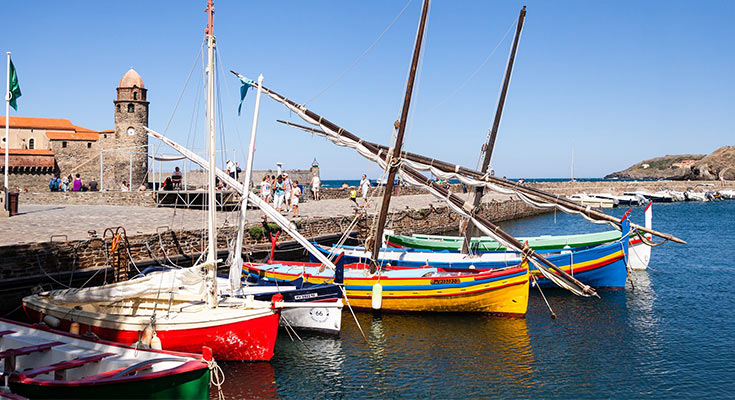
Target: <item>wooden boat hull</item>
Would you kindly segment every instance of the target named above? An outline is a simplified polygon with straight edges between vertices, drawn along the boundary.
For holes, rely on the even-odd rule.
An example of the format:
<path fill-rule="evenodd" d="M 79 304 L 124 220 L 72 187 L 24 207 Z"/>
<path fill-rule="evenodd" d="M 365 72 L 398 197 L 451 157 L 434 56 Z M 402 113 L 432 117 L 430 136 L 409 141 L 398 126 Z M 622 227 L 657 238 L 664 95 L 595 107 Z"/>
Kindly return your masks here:
<path fill-rule="evenodd" d="M 52 398 L 57 399 L 122 399 L 126 398 L 157 399 L 183 398 L 204 400 L 209 398 L 210 372 L 208 364 L 200 355 L 156 350 L 145 350 L 105 341 L 34 326 L 0 318 L 0 350 L 4 352 L 20 352 L 17 356 L 4 360 L 1 371 L 8 379 L 8 385 L 13 395 L 36 399 Z M 44 348 L 46 344 L 55 347 Z"/>
<path fill-rule="evenodd" d="M 254 317 L 233 318 L 228 320 L 210 321 L 202 321 L 198 323 L 186 323 L 166 322 L 160 317 L 156 324 L 156 331 L 164 349 L 173 351 L 190 352 L 200 351 L 203 345 L 212 348 L 215 358 L 219 360 L 267 361 L 272 358 L 278 329 L 279 313 L 270 312 Z M 50 315 L 60 320 L 59 330 L 69 330 L 72 322 L 78 322 L 80 334 L 90 332 L 105 340 L 126 344 L 138 342 L 142 331 L 148 325 L 144 318 L 130 319 L 122 316 L 116 320 L 114 315 L 95 313 L 72 309 L 41 301 L 32 295 L 23 299 L 23 307 L 30 320 L 37 322 L 41 321 L 45 315 Z"/>
<path fill-rule="evenodd" d="M 373 297 L 377 295 L 373 288 L 375 284 L 380 283 L 382 289 L 380 310 L 400 312 L 478 312 L 501 316 L 518 317 L 525 315 L 528 301 L 528 269 L 526 265 L 476 273 L 457 274 L 456 276 L 421 276 L 437 268 L 425 268 L 412 275 L 404 273 L 404 277 L 367 276 L 362 272 L 368 267 L 363 264 L 354 264 L 345 267 L 345 287 L 350 305 L 359 309 L 373 309 Z M 279 270 L 268 264 L 253 264 L 247 263 L 243 266 L 247 272 L 260 278 L 283 282 L 290 281 L 300 276 L 313 283 L 320 283 L 335 279 L 331 271 L 318 272 L 319 263 L 281 263 L 277 265 L 290 267 L 290 271 L 284 267 Z M 302 269 L 308 273 L 302 275 Z"/>
<path fill-rule="evenodd" d="M 200 399 L 205 400 L 209 398 L 210 371 L 205 367 L 204 369 L 194 369 L 190 371 L 172 376 L 156 376 L 138 380 L 107 384 L 100 384 L 100 382 L 86 382 L 65 384 L 65 382 L 57 382 L 38 384 L 30 381 L 12 382 L 9 385 L 13 393 L 32 399 Z"/>
<path fill-rule="evenodd" d="M 627 277 L 628 239 L 583 250 L 569 251 L 551 255 L 541 253 L 551 262 L 572 275 L 583 283 L 596 288 L 624 288 Z M 379 261 L 384 268 L 393 270 L 402 269 L 420 268 L 428 264 L 440 268 L 465 272 L 491 270 L 520 264 L 521 259 L 516 253 L 510 252 L 483 253 L 477 258 L 466 258 L 463 254 L 447 252 L 436 252 L 421 250 L 412 250 L 398 251 L 394 249 L 387 249 L 381 252 L 381 257 Z M 345 246 L 345 262 L 354 263 L 365 259 L 362 252 L 357 249 Z M 543 276 L 531 265 L 531 273 L 538 274 L 539 284 L 543 287 L 557 287 Z M 322 251 L 329 252 L 325 248 L 317 247 Z M 361 254 L 359 257 L 352 254 Z"/>
<path fill-rule="evenodd" d="M 528 242 L 529 247 L 535 250 L 552 250 L 568 248 L 585 248 L 599 245 L 620 239 L 621 235 L 619 231 L 614 230 L 599 233 L 572 235 L 525 237 L 519 237 L 518 240 L 523 243 Z M 398 235 L 386 235 L 388 247 L 422 249 L 440 251 L 444 250 L 451 251 L 460 251 L 463 244 L 464 238 L 459 236 L 419 235 L 408 236 Z M 506 250 L 504 246 L 489 238 L 480 237 L 471 239 L 470 248 L 475 252 Z"/>

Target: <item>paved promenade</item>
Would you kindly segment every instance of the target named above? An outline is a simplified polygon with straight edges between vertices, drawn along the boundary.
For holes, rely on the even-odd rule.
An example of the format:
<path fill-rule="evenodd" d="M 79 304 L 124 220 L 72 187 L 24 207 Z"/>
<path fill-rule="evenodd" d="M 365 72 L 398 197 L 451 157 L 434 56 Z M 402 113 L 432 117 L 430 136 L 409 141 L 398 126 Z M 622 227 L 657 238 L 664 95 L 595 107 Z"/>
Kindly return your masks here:
<path fill-rule="evenodd" d="M 28 205 L 20 204 L 18 216 L 0 219 L 0 246 L 24 243 L 49 241 L 52 235 L 66 235 L 55 240 L 76 240 L 88 238 L 88 231 L 95 230 L 99 236 L 109 227 L 123 226 L 130 235 L 155 233 L 158 228 L 165 230 L 166 228 L 192 230 L 206 227 L 206 213 L 200 210 L 127 206 L 87 205 Z M 330 199 L 332 200 L 310 201 L 300 204 L 300 219 L 354 215 L 353 203 L 348 199 Z M 391 211 L 427 208 L 431 205 L 442 208 L 445 203 L 429 194 L 392 197 Z M 237 212 L 218 212 L 217 221 L 219 226 L 237 224 Z M 248 213 L 248 222 L 252 224 L 261 221 L 262 213 L 258 210 L 250 209 Z M 511 198 L 505 195 L 487 194 L 482 201 L 504 201 Z M 369 206 L 369 210 L 375 213 L 381 199 L 374 197 Z M 292 214 L 288 213 L 289 220 Z"/>

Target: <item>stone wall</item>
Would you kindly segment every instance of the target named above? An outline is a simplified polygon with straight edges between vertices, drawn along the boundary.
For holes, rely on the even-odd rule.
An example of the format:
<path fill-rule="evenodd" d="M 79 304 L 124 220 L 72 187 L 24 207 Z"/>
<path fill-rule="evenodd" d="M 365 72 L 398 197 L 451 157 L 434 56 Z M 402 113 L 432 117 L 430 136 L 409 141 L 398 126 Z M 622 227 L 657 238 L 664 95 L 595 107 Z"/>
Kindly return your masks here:
<path fill-rule="evenodd" d="M 16 191 L 21 190 L 26 191 L 49 191 L 48 186 L 50 179 L 54 174 L 48 173 L 26 172 L 14 172 L 8 174 L 9 186 L 11 191 Z"/>
<path fill-rule="evenodd" d="M 337 188 L 320 188 L 320 199 L 349 199 L 350 190 L 357 190 L 357 196 L 360 197 L 361 195 L 359 188 L 352 187 L 347 189 Z M 394 195 L 408 195 L 427 194 L 428 190 L 421 187 L 413 186 L 403 186 L 399 187 L 394 187 Z M 312 198 L 311 188 L 304 184 L 304 192 L 307 194 L 308 198 Z M 461 185 L 452 185 L 458 188 L 452 188 L 453 192 L 461 191 Z"/>
<path fill-rule="evenodd" d="M 130 206 L 144 206 L 155 207 L 154 192 L 50 192 L 46 187 L 46 191 L 32 192 L 21 192 L 19 196 L 19 204 L 25 204 L 44 205 L 48 204 L 71 205 L 107 205 Z"/>
<path fill-rule="evenodd" d="M 529 186 L 554 194 L 567 195 L 578 193 L 610 193 L 619 195 L 625 192 L 642 191 L 652 192 L 663 190 L 686 191 L 690 189 L 697 191 L 708 190 L 720 190 L 724 188 L 735 188 L 735 182 L 729 181 L 725 182 L 715 181 L 622 181 L 608 180 L 599 182 L 551 182 L 529 183 Z"/>

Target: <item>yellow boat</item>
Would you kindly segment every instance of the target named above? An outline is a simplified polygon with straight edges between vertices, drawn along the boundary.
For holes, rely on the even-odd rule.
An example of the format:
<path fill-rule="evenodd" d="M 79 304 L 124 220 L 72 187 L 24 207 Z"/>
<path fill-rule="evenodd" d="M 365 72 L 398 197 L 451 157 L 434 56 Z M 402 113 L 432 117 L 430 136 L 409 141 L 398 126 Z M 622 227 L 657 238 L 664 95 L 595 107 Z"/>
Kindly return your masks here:
<path fill-rule="evenodd" d="M 359 309 L 405 312 L 475 312 L 510 317 L 523 317 L 527 311 L 529 284 L 528 264 L 525 262 L 521 265 L 478 272 L 461 272 L 427 266 L 417 268 L 393 269 L 389 267 L 374 274 L 370 273 L 367 264 L 349 264 L 344 267 L 344 284 L 351 307 Z M 335 281 L 334 272 L 323 268 L 321 264 L 297 262 L 276 262 L 268 264 L 244 263 L 243 270 L 253 278 L 274 282 L 290 282 L 301 278 L 306 282 L 316 284 Z"/>

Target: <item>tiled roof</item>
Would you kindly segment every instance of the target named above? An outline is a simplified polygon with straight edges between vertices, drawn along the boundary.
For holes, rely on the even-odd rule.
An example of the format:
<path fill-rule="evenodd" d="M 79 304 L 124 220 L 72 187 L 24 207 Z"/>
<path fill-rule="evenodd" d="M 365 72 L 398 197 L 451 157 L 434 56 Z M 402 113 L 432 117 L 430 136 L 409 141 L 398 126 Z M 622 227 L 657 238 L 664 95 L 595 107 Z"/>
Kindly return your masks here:
<path fill-rule="evenodd" d="M 9 163 L 10 167 L 31 167 L 54 168 L 54 154 L 52 150 L 38 149 L 9 149 Z M 4 157 L 0 157 L 0 166 L 4 166 Z"/>
<path fill-rule="evenodd" d="M 115 129 L 107 129 L 109 130 L 105 130 L 99 131 L 100 134 L 107 133 L 107 134 L 116 132 L 113 130 Z"/>
<path fill-rule="evenodd" d="M 9 155 L 49 155 L 53 156 L 54 154 L 53 150 L 43 149 L 9 149 L 8 151 Z M 4 153 L 4 148 L 0 148 L 0 153 Z"/>
<path fill-rule="evenodd" d="M 69 132 L 47 131 L 46 136 L 51 140 L 58 140 L 81 141 L 97 141 L 99 138 L 99 134 L 94 132 Z"/>
<path fill-rule="evenodd" d="M 67 119 L 39 118 L 27 117 L 10 117 L 9 126 L 11 128 L 30 128 L 37 129 L 66 130 L 75 131 L 75 126 Z M 5 122 L 3 118 L 2 122 Z"/>

